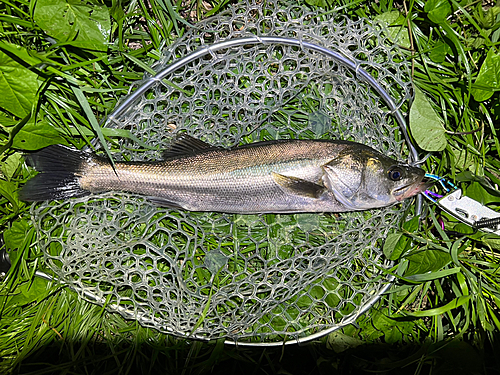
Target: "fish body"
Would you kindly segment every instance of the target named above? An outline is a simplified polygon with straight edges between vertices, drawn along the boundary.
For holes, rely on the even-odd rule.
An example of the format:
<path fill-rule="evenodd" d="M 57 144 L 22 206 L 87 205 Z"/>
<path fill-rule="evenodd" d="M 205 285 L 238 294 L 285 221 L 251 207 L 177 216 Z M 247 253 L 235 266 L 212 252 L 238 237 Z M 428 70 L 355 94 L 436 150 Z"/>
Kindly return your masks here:
<path fill-rule="evenodd" d="M 108 191 L 122 191 L 144 195 L 158 205 L 193 211 L 207 211 L 240 213 L 346 212 L 388 206 L 420 192 L 425 188 L 423 170 L 400 163 L 362 144 L 345 141 L 299 140 L 287 140 L 263 142 L 227 149 L 212 146 L 186 135 L 181 135 L 164 156 L 163 160 L 155 162 L 115 162 L 115 170 L 107 160 L 88 153 L 61 146 L 51 146 L 28 157 L 29 163 L 41 172 L 26 184 L 20 193 L 21 199 L 31 201 L 66 198 Z"/>

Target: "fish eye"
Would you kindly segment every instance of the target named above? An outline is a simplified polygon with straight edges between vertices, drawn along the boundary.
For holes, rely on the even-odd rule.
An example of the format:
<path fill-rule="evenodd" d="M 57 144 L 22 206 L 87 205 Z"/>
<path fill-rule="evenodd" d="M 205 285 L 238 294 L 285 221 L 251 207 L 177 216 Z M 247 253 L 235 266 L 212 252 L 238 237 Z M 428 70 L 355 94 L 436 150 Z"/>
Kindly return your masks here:
<path fill-rule="evenodd" d="M 388 172 L 388 177 L 393 181 L 398 181 L 403 178 L 404 171 L 399 167 L 392 167 Z"/>

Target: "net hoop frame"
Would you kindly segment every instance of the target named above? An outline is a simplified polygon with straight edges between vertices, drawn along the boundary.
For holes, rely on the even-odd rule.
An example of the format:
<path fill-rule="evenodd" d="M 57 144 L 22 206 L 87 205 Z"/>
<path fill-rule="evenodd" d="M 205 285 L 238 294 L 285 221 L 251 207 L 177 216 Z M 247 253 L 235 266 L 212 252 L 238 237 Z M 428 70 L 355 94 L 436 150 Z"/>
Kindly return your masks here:
<path fill-rule="evenodd" d="M 210 56 L 216 57 L 215 53 L 219 51 L 249 45 L 253 46 L 264 45 L 280 45 L 297 47 L 303 50 L 308 50 L 319 53 L 352 71 L 357 80 L 365 82 L 381 97 L 396 121 L 403 136 L 408 149 L 410 162 L 416 164 L 420 161 L 418 153 L 409 136 L 406 121 L 399 107 L 388 92 L 377 81 L 370 73 L 361 66 L 363 62 L 346 55 L 342 51 L 330 48 L 308 41 L 300 39 L 280 36 L 266 35 L 246 35 L 241 37 L 232 38 L 214 43 L 201 46 L 194 51 L 177 59 L 164 68 L 158 71 L 156 75 L 146 78 L 140 85 L 135 87 L 133 92 L 120 102 L 104 121 L 104 126 L 115 121 L 135 104 L 145 92 L 170 74 L 196 60 Z M 303 344 L 320 338 L 356 321 L 358 317 L 371 308 L 392 285 L 394 277 L 389 275 L 385 279 L 386 284 L 381 288 L 367 301 L 339 324 L 302 337 L 295 337 L 291 334 L 286 336 L 286 340 L 270 342 L 253 342 L 239 341 L 225 338 L 225 344 L 246 347 L 253 347 L 257 346 L 272 347 L 295 344 Z M 112 312 L 117 312 L 126 318 L 153 325 L 157 323 L 154 318 L 130 310 L 121 305 L 107 304 L 106 309 Z M 179 337 L 187 339 L 195 339 L 206 342 L 213 340 L 197 333 L 175 331 L 169 327 L 161 326 L 161 330 Z M 94 303 L 104 305 L 106 300 L 88 290 L 80 289 L 78 292 Z M 422 197 L 418 196 L 416 203 L 416 214 L 420 214 L 422 210 Z"/>
<path fill-rule="evenodd" d="M 418 152 L 409 137 L 405 118 L 391 96 L 366 70 L 361 67 L 359 62 L 342 54 L 341 52 L 310 42 L 297 39 L 278 36 L 258 36 L 254 35 L 231 39 L 205 46 L 179 59 L 143 82 L 135 91 L 119 104 L 107 118 L 106 123 L 113 120 L 124 112 L 145 92 L 157 82 L 161 80 L 171 73 L 195 60 L 214 53 L 220 50 L 247 45 L 270 44 L 278 44 L 298 47 L 319 52 L 355 72 L 357 78 L 367 82 L 383 99 L 395 118 L 405 139 L 407 145 L 409 149 L 411 162 L 416 163 L 420 161 Z M 223 341 L 229 345 L 254 347 L 259 346 L 273 347 L 282 345 L 303 344 L 323 337 L 341 328 L 339 325 L 304 337 L 293 338 L 289 341 L 277 342 L 261 342 L 257 343 L 228 340 Z M 386 286 L 382 288 L 376 296 L 365 304 L 361 309 L 342 325 L 345 326 L 353 323 L 362 314 L 372 307 L 392 285 L 393 276 L 391 276 Z M 422 208 L 422 197 L 418 195 L 416 205 L 416 212 L 420 215 Z M 201 340 L 208 341 L 205 337 L 196 337 Z"/>

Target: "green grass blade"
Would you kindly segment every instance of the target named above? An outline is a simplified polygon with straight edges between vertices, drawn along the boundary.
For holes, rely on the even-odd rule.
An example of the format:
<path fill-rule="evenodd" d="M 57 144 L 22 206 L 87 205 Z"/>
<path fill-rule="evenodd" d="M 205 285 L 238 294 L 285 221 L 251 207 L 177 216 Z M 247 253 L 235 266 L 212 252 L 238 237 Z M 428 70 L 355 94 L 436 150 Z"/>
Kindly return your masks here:
<path fill-rule="evenodd" d="M 92 111 L 88 102 L 80 87 L 74 85 L 70 85 L 78 101 L 85 113 L 93 129 L 105 151 L 108 157 L 114 168 L 114 162 L 106 141 L 102 132 L 102 130 L 93 112 Z"/>
<path fill-rule="evenodd" d="M 419 317 L 429 317 L 434 316 L 441 315 L 451 310 L 461 306 L 469 301 L 472 297 L 470 295 L 466 296 L 461 296 L 453 300 L 444 306 L 427 310 L 406 313 L 410 316 Z"/>
<path fill-rule="evenodd" d="M 434 272 L 429 273 L 406 276 L 405 279 L 406 280 L 414 282 L 420 282 L 429 281 L 446 277 L 459 273 L 461 269 L 460 267 L 454 267 L 454 268 L 442 270 Z"/>

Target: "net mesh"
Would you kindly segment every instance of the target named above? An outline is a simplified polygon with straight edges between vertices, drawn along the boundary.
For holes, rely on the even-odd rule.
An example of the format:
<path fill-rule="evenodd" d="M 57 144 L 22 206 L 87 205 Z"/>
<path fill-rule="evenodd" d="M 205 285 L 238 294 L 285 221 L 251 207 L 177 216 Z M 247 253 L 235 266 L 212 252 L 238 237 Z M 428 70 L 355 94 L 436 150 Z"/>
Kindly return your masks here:
<path fill-rule="evenodd" d="M 391 267 L 381 252 L 382 241 L 401 219 L 404 206 L 369 211 L 340 214 L 239 215 L 235 214 L 186 212 L 156 207 L 140 196 L 114 192 L 60 202 L 48 202 L 32 207 L 38 239 L 48 265 L 55 274 L 83 297 L 161 331 L 192 338 L 207 339 L 223 338 L 242 344 L 305 340 L 352 322 L 379 296 L 390 281 L 380 269 Z M 351 70 L 318 52 L 300 46 L 290 46 L 273 43 L 256 43 L 224 48 L 197 58 L 159 79 L 145 78 L 152 85 L 127 106 L 126 111 L 108 119 L 106 126 L 130 131 L 141 143 L 124 137 L 115 144 L 115 159 L 156 160 L 180 129 L 211 144 L 227 147 L 267 139 L 318 138 L 353 140 L 367 144 L 397 159 L 405 158 L 406 148 L 391 112 L 377 93 Z M 246 36 L 281 36 L 314 43 L 334 50 L 359 61 L 359 66 L 369 72 L 403 109 L 411 93 L 402 54 L 381 29 L 362 20 L 355 22 L 335 14 L 324 18 L 300 6 L 287 7 L 277 0 L 265 4 L 243 3 L 216 17 L 203 21 L 167 50 L 154 70 L 163 72 L 182 58 L 204 46 Z"/>

